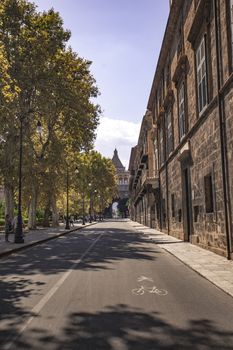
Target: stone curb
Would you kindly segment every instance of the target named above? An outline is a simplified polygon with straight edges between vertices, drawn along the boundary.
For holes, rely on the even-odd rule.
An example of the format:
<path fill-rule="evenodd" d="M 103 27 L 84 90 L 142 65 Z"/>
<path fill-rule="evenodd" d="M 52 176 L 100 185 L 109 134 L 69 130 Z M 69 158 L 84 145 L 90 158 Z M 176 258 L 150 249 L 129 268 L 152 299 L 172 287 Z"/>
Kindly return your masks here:
<path fill-rule="evenodd" d="M 9 250 L 2 252 L 0 252 L 0 258 L 5 257 L 18 252 L 25 250 L 29 248 L 57 238 L 61 236 L 63 236 L 76 231 L 79 230 L 83 229 L 84 227 L 88 227 L 96 224 L 99 222 L 94 222 L 92 223 L 88 223 L 83 226 L 78 227 L 71 230 L 68 230 L 60 233 L 56 233 L 53 235 L 49 237 L 36 241 L 27 243 L 24 245 L 17 247 L 15 247 Z"/>

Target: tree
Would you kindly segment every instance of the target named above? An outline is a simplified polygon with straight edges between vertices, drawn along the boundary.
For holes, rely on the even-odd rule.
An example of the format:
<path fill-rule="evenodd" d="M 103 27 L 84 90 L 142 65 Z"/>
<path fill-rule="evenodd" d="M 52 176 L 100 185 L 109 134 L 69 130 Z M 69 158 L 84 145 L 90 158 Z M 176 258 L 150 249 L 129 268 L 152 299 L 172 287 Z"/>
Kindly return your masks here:
<path fill-rule="evenodd" d="M 0 132 L 6 143 L 1 148 L 1 156 L 2 174 L 5 188 L 9 195 L 8 201 L 12 207 L 7 209 L 13 211 L 14 194 L 17 187 L 17 166 L 19 139 L 19 118 L 23 119 L 24 141 L 24 162 L 23 166 L 24 186 L 24 205 L 28 202 L 29 218 L 29 225 L 34 228 L 36 224 L 36 212 L 37 204 L 43 205 L 47 214 L 52 208 L 55 225 L 56 221 L 56 202 L 64 175 L 65 160 L 83 149 L 88 150 L 93 147 L 93 142 L 100 112 L 100 107 L 92 102 L 92 98 L 97 96 L 98 92 L 95 82 L 89 71 L 90 62 L 81 58 L 69 48 L 67 50 L 67 43 L 70 37 L 70 31 L 64 30 L 62 20 L 57 12 L 53 10 L 41 13 L 37 12 L 35 5 L 24 0 L 2 0 L 0 7 L 0 47 L 1 51 L 0 60 L 4 74 L 3 85 L 1 99 L 3 103 L 0 110 L 0 124 L 5 126 Z M 38 119 L 42 123 L 43 135 L 37 135 L 35 131 Z M 12 168 L 9 177 L 8 163 Z"/>
<path fill-rule="evenodd" d="M 98 212 L 102 211 L 104 206 L 112 201 L 112 199 L 116 193 L 117 188 L 116 177 L 116 171 L 110 159 L 105 158 L 99 153 L 95 151 L 91 151 L 87 153 L 79 154 L 74 164 L 76 164 L 78 170 L 78 174 L 73 175 L 73 186 L 80 195 L 85 201 L 86 205 L 86 208 L 90 206 L 90 200 L 92 195 L 92 202 L 93 208 L 93 212 Z M 75 173 L 73 170 L 73 174 Z"/>
<path fill-rule="evenodd" d="M 118 202 L 118 206 L 117 207 L 122 217 L 127 217 L 128 213 L 129 199 L 127 198 L 120 198 Z"/>

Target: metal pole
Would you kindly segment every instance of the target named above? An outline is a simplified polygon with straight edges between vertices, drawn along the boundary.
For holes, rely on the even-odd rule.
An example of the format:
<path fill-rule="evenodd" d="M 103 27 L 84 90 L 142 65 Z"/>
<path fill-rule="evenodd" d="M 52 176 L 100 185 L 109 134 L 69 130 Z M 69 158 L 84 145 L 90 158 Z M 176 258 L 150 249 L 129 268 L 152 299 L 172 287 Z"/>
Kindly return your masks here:
<path fill-rule="evenodd" d="M 82 208 L 83 213 L 82 220 L 82 225 L 85 225 L 85 204 L 84 193 L 83 191 L 83 195 Z"/>
<path fill-rule="evenodd" d="M 67 165 L 67 179 L 66 177 L 67 183 L 66 182 L 67 188 L 67 201 L 66 210 L 67 208 L 66 215 L 66 224 L 65 229 L 69 229 L 68 230 L 70 229 L 69 220 L 69 174 L 68 163 Z"/>
<path fill-rule="evenodd" d="M 23 232 L 22 213 L 21 207 L 22 203 L 22 152 L 23 148 L 22 144 L 23 138 L 23 134 L 22 130 L 23 126 L 23 119 L 21 115 L 20 118 L 20 140 L 19 159 L 19 180 L 18 178 L 19 183 L 18 200 L 18 208 L 17 221 L 15 235 L 15 243 L 24 243 Z"/>
<path fill-rule="evenodd" d="M 89 216 L 90 214 L 89 222 L 92 223 L 92 190 L 90 193 L 90 205 Z"/>

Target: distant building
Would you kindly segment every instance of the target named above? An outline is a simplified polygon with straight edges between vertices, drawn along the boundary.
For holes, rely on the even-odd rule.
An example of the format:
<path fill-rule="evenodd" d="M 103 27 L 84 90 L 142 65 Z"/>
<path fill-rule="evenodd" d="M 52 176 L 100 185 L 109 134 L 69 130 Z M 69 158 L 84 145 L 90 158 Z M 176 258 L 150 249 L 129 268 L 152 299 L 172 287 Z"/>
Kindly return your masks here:
<path fill-rule="evenodd" d="M 121 162 L 119 158 L 117 149 L 114 150 L 114 154 L 112 160 L 112 161 L 116 169 L 117 176 L 118 190 L 118 196 L 120 199 L 127 198 L 128 198 L 129 194 L 129 178 L 130 174 L 129 171 L 125 170 L 125 168 Z"/>

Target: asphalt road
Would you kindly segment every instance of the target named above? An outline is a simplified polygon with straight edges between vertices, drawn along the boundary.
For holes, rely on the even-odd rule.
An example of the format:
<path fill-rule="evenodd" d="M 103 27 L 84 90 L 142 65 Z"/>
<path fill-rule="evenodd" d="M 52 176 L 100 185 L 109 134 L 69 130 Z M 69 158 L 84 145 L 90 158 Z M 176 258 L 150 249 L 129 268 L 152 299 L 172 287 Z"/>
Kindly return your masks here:
<path fill-rule="evenodd" d="M 1 260 L 0 265 L 1 276 L 0 287 L 0 349 L 23 350 L 29 349 L 38 350 L 185 350 L 233 350 L 233 299 L 191 270 L 175 258 L 159 248 L 134 229 L 125 221 L 115 222 L 104 222 L 50 241 Z"/>

